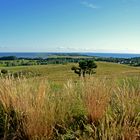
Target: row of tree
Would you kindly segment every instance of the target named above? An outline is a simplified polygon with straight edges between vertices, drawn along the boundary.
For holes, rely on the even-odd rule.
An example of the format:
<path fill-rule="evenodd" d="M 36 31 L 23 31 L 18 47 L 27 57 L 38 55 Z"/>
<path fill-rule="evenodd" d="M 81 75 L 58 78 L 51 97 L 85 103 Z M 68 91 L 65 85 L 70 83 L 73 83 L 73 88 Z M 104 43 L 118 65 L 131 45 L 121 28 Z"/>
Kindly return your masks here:
<path fill-rule="evenodd" d="M 112 62 L 122 64 L 126 64 L 132 66 L 140 66 L 140 57 L 132 58 L 111 58 L 95 57 L 67 57 L 45 58 L 46 59 L 40 58 L 18 58 L 14 56 L 6 56 L 8 57 L 4 56 L 6 57 L 0 57 L 0 64 L 6 66 L 17 66 L 34 65 L 41 65 L 54 64 L 58 64 L 75 63 L 79 63 L 80 61 L 89 60 L 99 61 Z"/>

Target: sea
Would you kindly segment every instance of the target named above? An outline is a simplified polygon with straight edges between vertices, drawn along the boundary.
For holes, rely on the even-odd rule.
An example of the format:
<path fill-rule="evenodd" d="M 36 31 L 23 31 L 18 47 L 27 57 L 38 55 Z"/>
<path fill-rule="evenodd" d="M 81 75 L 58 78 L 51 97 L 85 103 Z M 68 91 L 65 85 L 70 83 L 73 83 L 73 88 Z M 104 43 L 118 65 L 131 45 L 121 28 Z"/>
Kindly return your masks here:
<path fill-rule="evenodd" d="M 140 57 L 140 54 L 136 54 L 122 53 L 97 53 L 87 52 L 85 53 L 81 52 L 83 53 L 77 52 L 77 53 L 59 52 L 61 53 L 55 52 L 57 53 L 53 52 L 54 53 L 48 52 L 50 53 L 46 52 L 1 52 L 0 55 L 0 57 L 7 56 L 15 56 L 19 58 L 23 57 L 24 58 L 36 58 L 40 57 L 42 58 L 46 58 L 50 55 L 61 54 L 65 54 L 65 55 L 69 54 L 73 54 L 78 55 L 76 54 L 80 55 L 93 56 L 100 57 L 111 58 L 109 57 L 116 58 L 129 58 Z"/>

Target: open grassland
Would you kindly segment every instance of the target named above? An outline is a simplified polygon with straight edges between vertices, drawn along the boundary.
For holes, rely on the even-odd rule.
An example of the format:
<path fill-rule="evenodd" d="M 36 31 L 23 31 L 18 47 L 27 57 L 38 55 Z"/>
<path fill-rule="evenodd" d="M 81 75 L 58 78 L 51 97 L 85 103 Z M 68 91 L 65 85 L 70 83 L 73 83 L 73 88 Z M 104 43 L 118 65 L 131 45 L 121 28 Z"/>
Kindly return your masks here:
<path fill-rule="evenodd" d="M 62 87 L 58 87 L 54 84 L 49 82 L 45 78 L 39 81 L 38 78 L 29 78 L 31 79 L 21 78 L 23 79 L 17 78 L 15 79 L 11 77 L 9 79 L 8 77 L 0 80 L 0 139 L 16 140 L 139 140 L 140 138 L 140 81 L 139 77 L 127 78 L 119 80 L 114 79 L 102 78 L 102 79 L 97 77 L 91 78 L 85 78 L 83 81 L 82 79 L 76 82 L 69 80 L 64 82 Z"/>
<path fill-rule="evenodd" d="M 19 77 L 15 78 L 12 76 L 2 76 L 0 80 L 0 139 L 9 140 L 81 140 L 140 140 L 140 68 L 136 68 L 119 64 L 98 62 L 97 65 L 96 74 L 90 77 L 82 78 L 78 77 L 71 69 L 72 66 L 78 64 L 55 65 L 12 67 L 5 68 L 10 72 L 14 73 L 22 71 L 30 72 L 35 74 L 35 77 Z"/>
<path fill-rule="evenodd" d="M 33 73 L 33 75 L 41 77 L 45 78 L 44 77 L 50 81 L 55 81 L 60 83 L 64 83 L 65 81 L 70 79 L 75 80 L 79 79 L 78 75 L 75 74 L 71 69 L 71 67 L 74 65 L 78 65 L 73 63 L 74 64 L 64 64 L 66 65 L 60 64 L 53 64 L 37 66 L 26 66 L 8 67 L 3 68 L 6 69 L 10 72 L 14 73 L 15 72 L 20 72 L 20 71 L 24 72 L 29 72 Z M 117 77 L 115 78 L 120 78 L 128 76 L 140 76 L 140 70 L 139 66 L 138 68 L 125 65 L 118 64 L 112 63 L 101 62 L 97 62 L 98 67 L 96 70 L 96 75 L 95 73 L 94 77 L 107 77 L 112 78 Z M 2 67 L 1 69 L 3 69 Z"/>

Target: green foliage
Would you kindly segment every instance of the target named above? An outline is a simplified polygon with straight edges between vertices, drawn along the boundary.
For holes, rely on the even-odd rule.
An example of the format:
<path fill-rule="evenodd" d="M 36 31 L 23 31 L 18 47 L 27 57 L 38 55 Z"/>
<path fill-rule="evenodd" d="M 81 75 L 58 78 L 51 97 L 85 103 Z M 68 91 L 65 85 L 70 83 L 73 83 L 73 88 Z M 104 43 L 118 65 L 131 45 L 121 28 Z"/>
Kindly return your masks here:
<path fill-rule="evenodd" d="M 8 72 L 8 70 L 4 69 L 2 69 L 1 72 L 3 74 L 7 74 Z"/>
<path fill-rule="evenodd" d="M 15 60 L 19 59 L 15 56 L 2 56 L 4 57 L 0 57 L 0 60 Z"/>
<path fill-rule="evenodd" d="M 85 65 L 84 61 L 91 61 L 92 63 L 92 60 L 98 61 L 111 62 L 121 64 L 126 64 L 132 66 L 139 67 L 140 65 L 140 57 L 130 58 L 113 58 L 95 57 L 80 55 L 76 55 L 78 56 L 71 54 L 72 55 L 66 54 L 57 54 L 55 55 L 51 55 L 47 57 L 49 58 L 38 58 L 40 57 L 34 58 L 18 58 L 14 56 L 10 56 L 0 57 L 0 66 L 5 66 L 9 67 L 16 66 L 24 66 L 41 65 L 54 64 L 58 64 L 75 63 L 81 63 L 80 65 L 84 68 L 85 68 L 84 63 Z"/>
<path fill-rule="evenodd" d="M 80 76 L 82 75 L 84 78 L 86 74 L 89 74 L 90 75 L 95 73 L 94 69 L 98 68 L 97 67 L 96 63 L 92 60 L 86 60 L 84 61 L 80 61 L 79 63 L 79 67 L 72 67 L 71 70 L 72 70 L 77 74 Z"/>

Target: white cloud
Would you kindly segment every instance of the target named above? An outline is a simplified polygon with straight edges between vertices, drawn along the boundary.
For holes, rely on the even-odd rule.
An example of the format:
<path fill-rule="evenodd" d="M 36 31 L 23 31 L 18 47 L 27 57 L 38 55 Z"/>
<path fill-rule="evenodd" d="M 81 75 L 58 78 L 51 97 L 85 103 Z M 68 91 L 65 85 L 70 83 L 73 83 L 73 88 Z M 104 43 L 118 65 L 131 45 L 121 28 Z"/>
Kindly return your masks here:
<path fill-rule="evenodd" d="M 86 7 L 94 9 L 98 9 L 99 7 L 96 5 L 92 3 L 86 2 L 88 1 L 84 1 L 80 3 Z"/>

